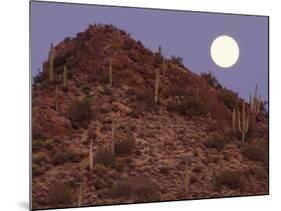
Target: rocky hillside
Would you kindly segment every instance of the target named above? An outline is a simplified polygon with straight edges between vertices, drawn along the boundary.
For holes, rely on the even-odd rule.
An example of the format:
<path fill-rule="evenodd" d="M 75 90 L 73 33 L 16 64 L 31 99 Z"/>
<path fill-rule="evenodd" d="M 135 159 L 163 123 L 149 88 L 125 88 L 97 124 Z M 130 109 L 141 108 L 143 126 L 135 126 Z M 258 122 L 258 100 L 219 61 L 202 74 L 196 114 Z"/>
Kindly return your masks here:
<path fill-rule="evenodd" d="M 245 195 L 268 194 L 268 121 L 264 105 L 258 98 L 254 97 L 251 104 L 244 102 L 235 93 L 221 86 L 211 73 L 200 76 L 185 68 L 180 57 L 164 58 L 161 53 L 161 48 L 155 53 L 144 47 L 142 43 L 133 39 L 124 31 L 109 25 L 90 25 L 86 31 L 79 33 L 73 38 L 67 38 L 55 46 L 51 46 L 48 61 L 44 62 L 42 71 L 34 79 L 32 91 L 32 188 L 33 208 L 68 207 L 109 204 L 175 200 Z M 239 129 L 239 119 L 241 132 L 245 128 L 245 140 L 242 142 L 242 134 Z"/>

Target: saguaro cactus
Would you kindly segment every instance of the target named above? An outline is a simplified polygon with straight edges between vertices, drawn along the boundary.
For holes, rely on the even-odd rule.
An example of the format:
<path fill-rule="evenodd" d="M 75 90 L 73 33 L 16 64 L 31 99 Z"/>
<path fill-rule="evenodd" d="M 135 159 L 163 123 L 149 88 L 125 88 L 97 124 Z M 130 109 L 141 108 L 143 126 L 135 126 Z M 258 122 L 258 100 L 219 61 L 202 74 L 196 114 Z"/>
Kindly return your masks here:
<path fill-rule="evenodd" d="M 187 158 L 186 161 L 185 171 L 184 176 L 185 190 L 185 194 L 187 198 L 189 196 L 189 192 L 190 180 L 192 176 L 192 170 L 193 172 L 192 165 L 190 158 Z"/>
<path fill-rule="evenodd" d="M 114 153 L 115 155 L 115 127 L 116 123 L 114 119 L 112 122 L 112 136 L 110 144 L 110 149 L 113 155 Z"/>
<path fill-rule="evenodd" d="M 78 206 L 80 207 L 82 204 L 83 190 L 83 185 L 81 181 L 80 185 L 78 199 Z"/>
<path fill-rule="evenodd" d="M 54 78 L 53 73 L 54 71 L 53 70 L 54 60 L 56 52 L 56 50 L 53 46 L 53 44 L 51 44 L 49 56 L 49 71 L 50 81 L 53 81 Z"/>
<path fill-rule="evenodd" d="M 258 98 L 257 95 L 258 85 L 256 85 L 255 90 L 255 96 L 254 94 L 253 99 L 251 95 L 250 96 L 250 110 L 254 118 L 254 120 L 256 120 L 256 116 L 259 114 L 261 105 L 261 100 L 260 95 Z"/>
<path fill-rule="evenodd" d="M 109 63 L 109 84 L 111 88 L 112 86 L 112 61 L 110 58 Z"/>
<path fill-rule="evenodd" d="M 248 116 L 245 110 L 245 104 L 243 101 L 242 114 L 241 116 L 239 110 L 238 110 L 237 114 L 238 112 L 238 126 L 240 133 L 241 131 L 242 137 L 242 141 L 244 144 L 245 140 L 245 136 L 248 131 L 249 125 L 249 114 Z M 242 115 L 242 119 L 241 117 Z"/>
<path fill-rule="evenodd" d="M 66 88 L 67 86 L 67 67 L 68 66 L 64 65 L 63 78 L 63 87 Z"/>
<path fill-rule="evenodd" d="M 232 130 L 234 134 L 236 130 L 236 111 L 237 110 L 233 109 L 232 116 Z"/>
<path fill-rule="evenodd" d="M 154 103 L 155 101 L 156 105 L 158 103 L 159 93 L 159 69 L 156 69 L 156 73 L 155 86 Z"/>
<path fill-rule="evenodd" d="M 93 169 L 93 152 L 92 145 L 93 141 L 91 137 L 90 142 L 89 157 L 89 168 L 91 172 Z"/>
<path fill-rule="evenodd" d="M 161 46 L 159 46 L 158 49 L 159 56 L 161 56 Z"/>
<path fill-rule="evenodd" d="M 55 110 L 58 111 L 59 111 L 59 107 L 58 98 L 58 87 L 56 84 L 55 91 Z"/>

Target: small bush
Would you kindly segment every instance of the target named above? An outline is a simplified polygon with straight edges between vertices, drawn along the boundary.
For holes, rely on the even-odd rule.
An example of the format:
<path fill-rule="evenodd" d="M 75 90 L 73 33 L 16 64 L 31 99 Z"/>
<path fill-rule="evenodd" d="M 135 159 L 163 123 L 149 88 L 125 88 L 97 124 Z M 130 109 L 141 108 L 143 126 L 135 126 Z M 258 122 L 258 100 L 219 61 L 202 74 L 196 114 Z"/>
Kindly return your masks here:
<path fill-rule="evenodd" d="M 54 150 L 52 151 L 50 157 L 51 155 L 52 164 L 55 165 L 59 165 L 70 162 L 79 162 L 81 161 L 81 157 L 80 154 L 74 151 L 70 150 L 65 150 L 62 149 L 58 150 Z"/>
<path fill-rule="evenodd" d="M 221 84 L 220 84 L 215 76 L 212 71 L 207 72 L 209 73 L 201 73 L 201 77 L 205 79 L 209 85 L 216 88 L 217 87 L 221 88 Z"/>
<path fill-rule="evenodd" d="M 167 110 L 170 112 L 175 112 L 179 113 L 183 115 L 186 115 L 190 117 L 195 116 L 206 116 L 207 112 L 206 108 L 204 106 L 201 102 L 196 100 L 194 97 L 189 96 L 187 97 L 182 97 L 179 102 L 170 102 L 167 106 Z"/>
<path fill-rule="evenodd" d="M 171 56 L 171 61 L 181 67 L 184 68 L 183 62 L 183 58 L 182 57 L 174 56 L 175 55 Z"/>
<path fill-rule="evenodd" d="M 238 104 L 238 97 L 237 93 L 232 92 L 231 90 L 223 89 L 219 97 L 222 101 L 226 107 L 232 110 L 236 108 L 237 108 Z"/>
<path fill-rule="evenodd" d="M 265 162 L 267 159 L 267 147 L 265 142 L 261 141 L 254 141 L 256 142 L 249 143 L 244 146 L 241 151 L 242 155 L 248 159 L 250 160 L 257 161 L 261 161 Z"/>
<path fill-rule="evenodd" d="M 221 151 L 225 146 L 227 142 L 224 137 L 216 133 L 212 135 L 208 138 L 208 140 L 203 144 L 207 147 L 210 148 L 214 148 L 218 150 L 219 151 Z"/>
<path fill-rule="evenodd" d="M 43 128 L 39 123 L 33 122 L 32 127 L 32 138 L 33 140 L 38 139 L 46 139 L 47 136 Z"/>
<path fill-rule="evenodd" d="M 56 182 L 52 184 L 49 190 L 47 197 L 48 204 L 52 206 L 53 207 L 69 206 L 70 206 L 72 201 L 71 188 L 69 183 L 65 182 Z"/>
<path fill-rule="evenodd" d="M 244 184 L 242 175 L 240 172 L 228 170 L 223 170 L 213 176 L 213 183 L 215 187 L 219 187 L 226 186 L 232 189 L 239 189 L 243 188 Z"/>
<path fill-rule="evenodd" d="M 132 184 L 131 185 L 130 181 L 124 180 L 126 181 L 118 181 L 113 185 L 113 189 L 112 191 L 114 196 L 119 197 L 125 197 L 127 198 L 131 196 L 132 195 L 134 190 Z"/>
<path fill-rule="evenodd" d="M 36 177 L 41 175 L 45 172 L 40 168 L 40 166 L 33 163 L 32 166 L 32 177 Z"/>
<path fill-rule="evenodd" d="M 77 128 L 81 126 L 81 124 L 86 122 L 88 123 L 91 119 L 95 117 L 94 111 L 93 110 L 91 106 L 91 102 L 90 100 L 85 98 L 84 100 L 74 102 L 71 106 L 69 110 L 68 116 L 72 123 L 73 128 Z"/>
<path fill-rule="evenodd" d="M 126 139 L 125 140 L 117 141 L 116 140 L 115 147 L 115 151 L 117 155 L 120 155 L 131 154 L 135 147 L 135 140 L 133 136 L 132 135 L 128 135 Z"/>
<path fill-rule="evenodd" d="M 122 49 L 128 51 L 132 50 L 133 46 L 134 46 L 134 42 L 131 40 L 125 40 L 123 44 Z"/>
<path fill-rule="evenodd" d="M 82 88 L 82 92 L 87 95 L 90 93 L 91 89 L 89 86 L 85 86 Z"/>
<path fill-rule="evenodd" d="M 112 166 L 115 162 L 115 158 L 113 154 L 110 150 L 103 148 L 105 149 L 100 149 L 100 150 L 96 152 L 95 157 L 95 162 L 98 163 L 103 164 L 105 166 Z"/>
<path fill-rule="evenodd" d="M 117 181 L 114 185 L 113 188 L 113 194 L 118 197 L 126 197 L 135 196 L 137 197 L 136 202 L 140 202 L 157 201 L 161 200 L 161 196 L 159 192 L 160 191 L 160 187 L 149 179 L 145 177 L 133 177 L 126 180 Z"/>
<path fill-rule="evenodd" d="M 161 174 L 165 174 L 165 175 L 169 174 L 170 170 L 168 167 L 164 166 L 162 167 L 160 167 L 159 171 Z"/>

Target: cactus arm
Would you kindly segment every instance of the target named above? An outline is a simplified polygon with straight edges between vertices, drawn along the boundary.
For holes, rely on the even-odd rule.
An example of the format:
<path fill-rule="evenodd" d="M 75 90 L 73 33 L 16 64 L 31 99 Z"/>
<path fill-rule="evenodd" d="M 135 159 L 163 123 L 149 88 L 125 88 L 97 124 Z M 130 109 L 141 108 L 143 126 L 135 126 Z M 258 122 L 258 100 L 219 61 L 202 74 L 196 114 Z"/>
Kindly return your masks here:
<path fill-rule="evenodd" d="M 112 123 L 112 136 L 111 143 L 110 147 L 112 154 L 115 154 L 115 119 Z"/>
<path fill-rule="evenodd" d="M 232 124 L 233 134 L 235 132 L 236 128 L 236 123 L 235 125 L 236 122 L 236 118 L 235 120 L 236 115 L 236 111 L 237 110 L 233 109 L 232 118 Z"/>
<path fill-rule="evenodd" d="M 63 78 L 63 87 L 67 87 L 67 67 L 68 66 L 64 65 Z"/>
<path fill-rule="evenodd" d="M 112 87 L 112 62 L 110 58 L 109 65 L 109 79 L 110 87 Z"/>
<path fill-rule="evenodd" d="M 155 88 L 154 101 L 157 105 L 158 102 L 159 94 L 159 69 L 156 69 L 156 73 Z"/>
<path fill-rule="evenodd" d="M 89 168 L 91 172 L 93 169 L 93 152 L 92 145 L 93 141 L 91 137 L 90 142 L 89 157 Z"/>

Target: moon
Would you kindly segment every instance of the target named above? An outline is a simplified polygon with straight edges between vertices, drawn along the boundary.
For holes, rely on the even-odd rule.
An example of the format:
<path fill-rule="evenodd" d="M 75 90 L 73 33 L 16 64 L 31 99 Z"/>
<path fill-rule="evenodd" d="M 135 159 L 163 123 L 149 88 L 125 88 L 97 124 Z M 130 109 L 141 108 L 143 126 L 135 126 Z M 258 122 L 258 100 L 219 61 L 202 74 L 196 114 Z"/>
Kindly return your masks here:
<path fill-rule="evenodd" d="M 239 57 L 240 52 L 238 43 L 231 37 L 226 35 L 222 35 L 220 36 L 219 36 L 215 39 L 213 41 L 210 48 L 210 52 L 212 59 L 217 66 L 224 68 L 228 68 L 234 65 L 237 61 Z"/>

